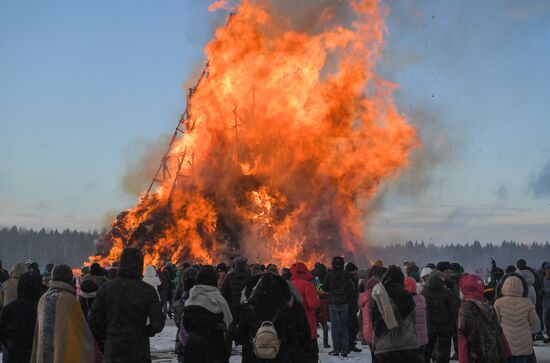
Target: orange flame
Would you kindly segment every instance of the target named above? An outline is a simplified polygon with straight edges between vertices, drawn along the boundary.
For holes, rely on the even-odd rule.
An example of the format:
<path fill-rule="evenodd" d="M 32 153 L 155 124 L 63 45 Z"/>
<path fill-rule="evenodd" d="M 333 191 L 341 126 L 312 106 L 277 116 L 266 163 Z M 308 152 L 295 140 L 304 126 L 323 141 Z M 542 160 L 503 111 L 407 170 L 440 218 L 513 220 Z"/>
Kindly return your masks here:
<path fill-rule="evenodd" d="M 286 267 L 298 260 L 313 262 L 346 252 L 364 256 L 365 244 L 361 236 L 360 222 L 367 204 L 376 194 L 381 183 L 397 176 L 408 164 L 411 150 L 420 145 L 415 130 L 396 108 L 393 98 L 394 85 L 373 72 L 383 50 L 386 8 L 377 0 L 352 0 L 349 5 L 354 21 L 338 24 L 331 8 L 323 9 L 315 34 L 293 30 L 288 19 L 267 1 L 243 0 L 226 25 L 217 29 L 214 38 L 205 49 L 209 61 L 205 77 L 192 95 L 187 129 L 182 139 L 177 139 L 168 156 L 184 155 L 185 160 L 178 167 L 172 166 L 169 175 L 152 194 L 117 219 L 103 246 L 103 255 L 92 259 L 117 260 L 124 246 L 141 247 L 149 264 L 186 259 L 193 262 L 214 263 L 238 253 L 257 260 L 275 262 Z M 227 6 L 226 0 L 211 4 L 211 10 Z"/>

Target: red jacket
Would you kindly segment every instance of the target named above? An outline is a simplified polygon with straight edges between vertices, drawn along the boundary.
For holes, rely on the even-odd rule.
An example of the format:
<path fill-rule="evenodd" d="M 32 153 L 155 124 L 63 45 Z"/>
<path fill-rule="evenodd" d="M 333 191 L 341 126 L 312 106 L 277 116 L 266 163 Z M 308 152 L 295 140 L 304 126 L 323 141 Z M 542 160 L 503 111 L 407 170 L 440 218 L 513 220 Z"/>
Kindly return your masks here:
<path fill-rule="evenodd" d="M 304 309 L 310 326 L 312 340 L 317 340 L 317 327 L 315 310 L 320 307 L 320 300 L 318 296 L 318 293 L 314 285 L 310 281 L 314 279 L 314 277 L 308 269 L 303 263 L 299 262 L 291 266 L 290 270 L 292 275 L 292 282 L 302 297 Z"/>

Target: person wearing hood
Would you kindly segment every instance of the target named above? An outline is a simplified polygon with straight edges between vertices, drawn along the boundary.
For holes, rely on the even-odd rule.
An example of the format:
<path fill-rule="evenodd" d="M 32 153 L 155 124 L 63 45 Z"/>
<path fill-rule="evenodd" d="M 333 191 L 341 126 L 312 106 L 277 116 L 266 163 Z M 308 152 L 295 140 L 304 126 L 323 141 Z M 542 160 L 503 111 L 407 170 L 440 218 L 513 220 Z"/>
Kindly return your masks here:
<path fill-rule="evenodd" d="M 545 262 L 542 267 L 543 276 L 542 287 L 542 301 L 541 303 L 542 307 L 544 327 L 547 334 L 549 337 L 543 341 L 546 343 L 550 343 L 550 262 Z"/>
<path fill-rule="evenodd" d="M 459 363 L 506 363 L 509 349 L 496 315 L 494 311 L 485 298 L 484 293 L 485 285 L 479 276 L 467 274 L 462 276 L 459 281 L 460 292 L 463 297 L 463 302 L 460 307 L 458 318 L 458 343 L 459 347 L 458 354 Z"/>
<path fill-rule="evenodd" d="M 429 267 L 425 267 L 421 270 L 420 275 L 420 281 L 417 285 L 417 295 L 421 295 L 424 288 L 427 284 L 428 283 L 430 274 L 433 272 L 433 269 Z"/>
<path fill-rule="evenodd" d="M 98 263 L 93 263 L 90 267 L 90 273 L 83 276 L 80 282 L 80 291 L 79 302 L 83 311 L 85 317 L 87 318 L 90 309 L 93 303 L 96 294 L 99 289 L 102 285 L 108 281 L 107 277 L 103 276 L 103 271 Z"/>
<path fill-rule="evenodd" d="M 430 275 L 428 284 L 423 290 L 422 295 L 426 298 L 428 334 L 429 341 L 426 347 L 425 354 L 425 361 L 429 363 L 435 348 L 437 345 L 437 350 L 435 353 L 436 359 L 436 363 L 448 363 L 450 359 L 451 341 L 453 334 L 456 330 L 457 308 L 454 295 L 450 290 L 445 287 L 445 277 L 440 270 L 435 270 Z"/>
<path fill-rule="evenodd" d="M 147 363 L 151 362 L 149 338 L 162 331 L 165 320 L 158 294 L 152 286 L 142 281 L 143 263 L 143 255 L 137 248 L 125 248 L 121 255 L 118 277 L 102 285 L 97 293 L 89 314 L 89 324 L 98 342 L 103 348 L 104 362 L 131 363 Z"/>
<path fill-rule="evenodd" d="M 227 274 L 221 287 L 220 291 L 226 300 L 229 306 L 235 322 L 229 326 L 225 338 L 226 348 L 229 352 L 235 339 L 236 329 L 236 324 L 239 320 L 239 317 L 242 309 L 241 300 L 242 292 L 250 281 L 250 274 L 248 270 L 248 260 L 243 257 L 239 257 L 234 260 L 232 271 Z"/>
<path fill-rule="evenodd" d="M 242 363 L 258 363 L 266 361 L 255 357 L 252 342 L 260 325 L 267 321 L 272 322 L 280 341 L 280 346 L 276 357 L 268 362 L 277 363 L 285 363 L 314 362 L 315 352 L 315 347 L 312 346 L 311 331 L 302 305 L 294 299 L 287 283 L 282 277 L 271 273 L 257 275 L 251 282 L 255 282 L 254 286 L 245 290 L 246 304 L 241 312 L 237 326 L 237 341 L 242 344 Z"/>
<path fill-rule="evenodd" d="M 349 304 L 357 301 L 354 297 L 356 294 L 353 282 L 348 273 L 344 269 L 344 258 L 337 256 L 332 259 L 332 269 L 326 275 L 323 285 L 323 290 L 327 293 L 328 297 L 329 310 L 331 325 L 331 332 L 333 344 L 333 351 L 328 353 L 334 356 L 341 355 L 345 357 L 349 354 L 348 312 Z"/>
<path fill-rule="evenodd" d="M 157 291 L 158 291 L 158 287 L 160 286 L 161 282 L 158 276 L 157 277 L 157 272 L 154 266 L 152 265 L 147 265 L 145 269 L 144 275 L 142 279 L 145 282 L 151 286 Z"/>
<path fill-rule="evenodd" d="M 416 306 L 412 296 L 404 287 L 404 275 L 400 268 L 391 265 L 382 278 L 381 283 L 374 285 L 372 293 L 372 300 L 369 305 L 373 331 L 373 342 L 375 354 L 379 363 L 421 363 L 423 359 L 418 338 L 415 327 Z"/>
<path fill-rule="evenodd" d="M 509 345 L 512 357 L 508 362 L 519 363 L 527 362 L 527 357 L 533 354 L 533 350 L 532 333 L 537 332 L 540 327 L 540 322 L 536 313 L 534 306 L 525 295 L 525 289 L 523 281 L 518 276 L 510 275 L 503 283 L 501 289 L 502 296 L 495 301 L 494 308 L 499 322 Z"/>
<path fill-rule="evenodd" d="M 317 333 L 316 310 L 320 308 L 320 300 L 316 289 L 311 281 L 314 280 L 314 276 L 302 262 L 298 262 L 291 266 L 290 270 L 292 277 L 291 281 L 301 297 L 302 302 L 309 325 L 311 333 L 312 345 L 317 347 Z"/>
<path fill-rule="evenodd" d="M 2 345 L 3 363 L 12 363 L 29 362 L 31 358 L 38 303 L 41 295 L 42 282 L 41 277 L 34 273 L 30 272 L 26 272 L 19 278 L 18 283 L 17 299 L 5 306 L 0 317 L 0 342 Z"/>
<path fill-rule="evenodd" d="M 226 351 L 224 340 L 224 333 L 233 320 L 228 304 L 217 288 L 218 275 L 212 266 L 204 266 L 198 274 L 194 286 L 190 291 L 190 296 L 187 300 L 183 311 L 182 324 L 187 333 L 187 340 L 183 356 L 186 363 L 201 363 L 205 362 L 218 363 L 228 362 L 230 352 Z"/>
<path fill-rule="evenodd" d="M 28 269 L 25 263 L 16 263 L 12 268 L 11 273 L 11 277 L 4 282 L 1 286 L 0 295 L 0 310 L 5 306 L 17 299 L 18 283 L 19 279 L 22 275 L 28 271 Z"/>
<path fill-rule="evenodd" d="M 527 269 L 523 269 L 525 270 L 519 270 L 524 279 L 527 284 L 528 288 L 528 292 L 527 296 L 528 298 L 534 306 L 536 306 L 537 300 L 536 292 L 534 286 L 536 281 L 534 273 Z"/>
<path fill-rule="evenodd" d="M 373 330 L 370 311 L 369 306 L 372 298 L 372 294 L 373 288 L 381 281 L 375 277 L 371 277 L 364 285 L 364 291 L 360 294 L 359 299 L 359 308 L 361 309 L 363 322 L 362 332 L 363 334 L 363 341 L 370 347 L 371 357 L 372 363 L 377 363 L 377 359 L 374 353 L 374 347 L 372 343 L 372 338 Z"/>
<path fill-rule="evenodd" d="M 176 292 L 176 300 L 174 304 L 174 319 L 177 329 L 175 351 L 179 358 L 183 361 L 183 356 L 185 349 L 183 343 L 185 343 L 185 337 L 186 331 L 182 327 L 182 321 L 183 313 L 186 301 L 190 298 L 190 290 L 194 287 L 199 270 L 192 266 L 188 266 L 181 272 L 180 283 Z"/>
<path fill-rule="evenodd" d="M 76 296 L 73 273 L 70 267 L 62 264 L 54 267 L 48 291 L 38 301 L 37 314 L 31 358 L 30 363 L 64 363 L 68 362 L 95 363 L 101 362 L 101 353 L 83 314 Z"/>

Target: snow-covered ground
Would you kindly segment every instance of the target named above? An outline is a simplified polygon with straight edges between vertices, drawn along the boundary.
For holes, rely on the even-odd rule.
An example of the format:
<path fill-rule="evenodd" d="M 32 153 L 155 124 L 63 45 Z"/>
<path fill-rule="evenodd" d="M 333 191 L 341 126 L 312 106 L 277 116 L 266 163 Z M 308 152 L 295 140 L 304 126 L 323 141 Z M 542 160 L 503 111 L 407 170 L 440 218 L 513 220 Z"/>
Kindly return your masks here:
<path fill-rule="evenodd" d="M 153 362 L 158 363 L 178 363 L 174 353 L 174 341 L 176 333 L 176 329 L 172 322 L 167 321 L 167 325 L 161 333 L 151 339 L 151 349 L 153 356 Z M 345 361 L 350 363 L 354 362 L 369 363 L 371 362 L 370 352 L 368 346 L 359 346 L 364 350 L 360 353 L 351 353 L 348 358 L 334 357 L 328 355 L 329 349 L 320 348 L 320 363 L 332 363 Z M 545 345 L 540 342 L 536 342 L 541 344 L 534 347 L 538 363 L 550 363 L 550 344 Z M 240 349 L 234 347 L 234 353 L 230 359 L 230 363 L 241 363 Z M 320 346 L 322 348 L 322 340 L 319 340 Z"/>

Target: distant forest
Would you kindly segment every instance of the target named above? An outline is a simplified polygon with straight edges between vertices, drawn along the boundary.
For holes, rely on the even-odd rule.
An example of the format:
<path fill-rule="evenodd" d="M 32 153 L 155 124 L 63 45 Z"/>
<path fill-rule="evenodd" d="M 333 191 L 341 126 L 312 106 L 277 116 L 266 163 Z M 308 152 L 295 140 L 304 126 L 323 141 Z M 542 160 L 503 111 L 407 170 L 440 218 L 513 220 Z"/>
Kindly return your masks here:
<path fill-rule="evenodd" d="M 518 259 L 523 258 L 534 268 L 539 268 L 546 260 L 550 261 L 550 242 L 534 243 L 530 245 L 522 244 L 512 241 L 505 241 L 500 244 L 482 244 L 478 242 L 437 246 L 420 242 L 409 241 L 405 243 L 385 246 L 366 246 L 367 255 L 371 263 L 380 258 L 386 265 L 393 264 L 401 264 L 406 261 L 413 261 L 421 267 L 430 262 L 435 263 L 442 261 L 458 262 L 464 266 L 466 270 L 471 272 L 489 267 L 491 258 L 495 259 L 498 266 L 504 268 L 508 265 L 515 264 Z M 103 232 L 86 232 L 67 229 L 63 231 L 42 229 L 38 231 L 31 229 L 13 227 L 0 228 L 0 257 L 3 261 L 4 268 L 9 270 L 15 262 L 23 262 L 30 259 L 39 263 L 41 269 L 48 263 L 66 263 L 74 267 L 79 267 L 88 257 L 96 252 L 95 241 L 99 239 Z M 347 260 L 353 260 L 353 254 L 346 254 Z"/>

